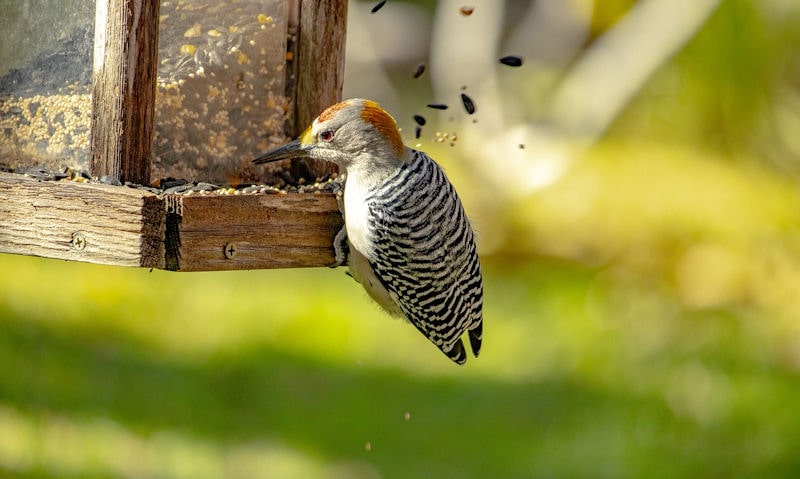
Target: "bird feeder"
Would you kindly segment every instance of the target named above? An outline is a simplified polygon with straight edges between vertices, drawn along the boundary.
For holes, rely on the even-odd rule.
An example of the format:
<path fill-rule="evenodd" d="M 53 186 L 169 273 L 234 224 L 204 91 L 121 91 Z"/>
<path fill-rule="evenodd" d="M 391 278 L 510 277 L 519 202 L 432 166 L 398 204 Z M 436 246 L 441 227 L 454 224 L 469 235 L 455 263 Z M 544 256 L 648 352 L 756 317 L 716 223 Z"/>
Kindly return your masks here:
<path fill-rule="evenodd" d="M 346 0 L 58 0 L 10 3 L 1 13 L 0 58 L 0 252 L 109 264 L 171 269 L 180 271 L 319 266 L 332 263 L 332 238 L 342 223 L 332 192 L 312 194 L 180 195 L 120 185 L 150 185 L 152 178 L 179 178 L 219 184 L 257 184 L 277 173 L 252 166 L 251 158 L 298 135 L 325 107 L 340 100 L 343 74 Z M 301 165 L 310 178 L 331 175 L 331 166 L 320 162 Z M 73 181 L 48 181 L 55 170 Z M 102 181 L 81 182 L 74 171 Z"/>

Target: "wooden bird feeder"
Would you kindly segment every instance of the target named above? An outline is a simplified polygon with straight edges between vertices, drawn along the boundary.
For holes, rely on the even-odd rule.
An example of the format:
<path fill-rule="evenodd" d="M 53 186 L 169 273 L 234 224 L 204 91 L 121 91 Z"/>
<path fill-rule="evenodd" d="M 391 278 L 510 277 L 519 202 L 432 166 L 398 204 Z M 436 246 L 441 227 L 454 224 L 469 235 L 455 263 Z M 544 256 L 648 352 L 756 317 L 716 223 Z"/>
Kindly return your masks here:
<path fill-rule="evenodd" d="M 88 171 L 93 178 L 147 185 L 155 178 L 179 178 L 225 184 L 258 183 L 275 172 L 251 165 L 251 158 L 298 135 L 325 107 L 341 99 L 347 0 L 61 0 L 52 2 L 53 12 L 27 8 L 28 2 L 16 2 L 0 14 L 3 25 L 16 25 L 0 51 L 0 167 L 0 252 L 109 264 L 185 271 L 324 266 L 333 262 L 332 239 L 342 224 L 334 195 L 328 192 L 276 194 L 220 195 L 159 194 L 139 188 L 70 180 L 47 181 L 19 171 Z M 332 168 L 322 162 L 303 166 L 312 178 L 330 175 Z"/>

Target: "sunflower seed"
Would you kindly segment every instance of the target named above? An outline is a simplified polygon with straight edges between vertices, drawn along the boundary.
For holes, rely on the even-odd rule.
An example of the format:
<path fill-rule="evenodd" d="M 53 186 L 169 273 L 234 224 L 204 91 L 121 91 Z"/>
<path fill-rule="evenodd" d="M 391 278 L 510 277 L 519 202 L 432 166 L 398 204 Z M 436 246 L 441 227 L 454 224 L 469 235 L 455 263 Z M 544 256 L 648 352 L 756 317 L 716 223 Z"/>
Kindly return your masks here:
<path fill-rule="evenodd" d="M 475 113 L 476 109 L 475 105 L 473 101 L 470 97 L 463 93 L 461 93 L 461 97 L 463 105 L 468 114 L 472 114 Z"/>
<path fill-rule="evenodd" d="M 416 79 L 420 77 L 425 71 L 426 67 L 424 63 L 419 63 L 415 68 L 413 72 L 413 78 Z"/>
<path fill-rule="evenodd" d="M 508 55 L 503 57 L 499 60 L 502 64 L 513 67 L 518 67 L 522 65 L 524 61 L 520 57 L 512 55 Z"/>
<path fill-rule="evenodd" d="M 380 10 L 386 3 L 387 0 L 382 0 L 384 1 L 381 1 L 377 4 L 371 9 L 371 13 L 373 13 L 373 14 Z"/>
<path fill-rule="evenodd" d="M 99 182 L 105 184 L 107 184 L 117 186 L 122 186 L 122 183 L 116 177 L 109 175 L 104 175 L 99 178 Z"/>

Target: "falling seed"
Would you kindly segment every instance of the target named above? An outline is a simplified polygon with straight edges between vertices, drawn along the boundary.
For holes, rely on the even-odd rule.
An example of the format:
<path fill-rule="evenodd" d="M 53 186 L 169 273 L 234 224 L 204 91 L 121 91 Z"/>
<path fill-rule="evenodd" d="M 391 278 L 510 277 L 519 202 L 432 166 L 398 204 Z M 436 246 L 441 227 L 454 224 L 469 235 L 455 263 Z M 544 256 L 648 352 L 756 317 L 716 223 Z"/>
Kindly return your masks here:
<path fill-rule="evenodd" d="M 459 10 L 460 13 L 464 16 L 469 16 L 473 13 L 474 9 L 474 7 L 470 6 L 462 6 Z"/>
<path fill-rule="evenodd" d="M 513 67 L 518 67 L 522 65 L 524 61 L 520 57 L 512 55 L 508 55 L 503 57 L 499 60 L 502 64 Z"/>
<path fill-rule="evenodd" d="M 426 67 L 424 63 L 419 63 L 415 68 L 413 72 L 413 78 L 416 79 L 420 77 L 425 71 Z"/>
<path fill-rule="evenodd" d="M 416 114 L 412 116 L 413 117 L 415 121 L 419 126 L 423 126 L 426 124 L 426 120 L 423 116 Z"/>
<path fill-rule="evenodd" d="M 371 443 L 372 442 L 366 442 L 365 446 L 365 450 L 368 452 L 370 452 L 372 448 Z"/>
<path fill-rule="evenodd" d="M 385 4 L 387 0 L 382 0 L 384 1 L 381 1 L 377 4 L 371 9 L 371 13 L 373 13 L 373 14 L 380 10 Z"/>
<path fill-rule="evenodd" d="M 430 103 L 432 104 L 427 104 L 427 108 L 428 107 L 433 109 L 444 110 L 448 109 L 448 105 L 444 104 L 436 103 Z"/>
<path fill-rule="evenodd" d="M 410 416 L 410 412 L 405 412 L 404 418 L 406 421 L 410 420 L 411 414 Z"/>
<path fill-rule="evenodd" d="M 420 138 L 422 130 L 421 126 L 417 125 L 415 127 L 415 138 L 418 139 Z"/>
<path fill-rule="evenodd" d="M 525 148 L 525 144 L 519 144 L 518 147 L 519 149 L 523 149 Z"/>
<path fill-rule="evenodd" d="M 207 34 L 212 37 L 219 37 L 222 35 L 219 31 L 215 29 L 212 29 L 208 31 Z"/>
<path fill-rule="evenodd" d="M 473 101 L 470 97 L 463 93 L 461 93 L 461 97 L 463 105 L 468 114 L 474 114 L 476 110 L 476 109 L 475 105 Z"/>

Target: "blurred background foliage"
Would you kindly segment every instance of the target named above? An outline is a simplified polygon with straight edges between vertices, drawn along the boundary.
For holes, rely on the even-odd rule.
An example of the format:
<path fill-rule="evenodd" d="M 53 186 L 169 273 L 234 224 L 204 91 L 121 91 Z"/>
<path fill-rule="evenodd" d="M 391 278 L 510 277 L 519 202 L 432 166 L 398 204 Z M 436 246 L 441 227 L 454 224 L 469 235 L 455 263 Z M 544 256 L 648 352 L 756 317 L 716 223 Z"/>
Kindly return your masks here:
<path fill-rule="evenodd" d="M 800 4 L 794 0 L 558 0 L 475 2 L 472 16 L 460 15 L 461 1 L 390 1 L 373 15 L 374 1 L 350 2 L 345 96 L 372 97 L 394 113 L 408 140 L 440 160 L 458 188 L 479 233 L 486 282 L 485 347 L 481 357 L 456 368 L 406 324 L 387 319 L 343 271 L 323 269 L 180 274 L 91 265 L 0 255 L 0 468 L 3 477 L 275 478 L 795 477 L 800 468 L 800 206 Z M 463 88 L 477 103 L 475 115 L 464 114 L 457 98 Z M 526 64 L 514 70 L 496 62 L 507 53 L 523 57 Z M 413 113 L 429 118 L 419 141 L 413 138 Z M 451 107 L 440 114 L 424 107 L 435 100 Z M 429 67 L 420 79 L 410 76 L 419 61 Z M 457 140 L 436 141 L 436 132 L 456 135 Z"/>

